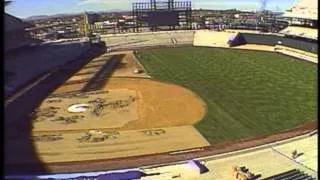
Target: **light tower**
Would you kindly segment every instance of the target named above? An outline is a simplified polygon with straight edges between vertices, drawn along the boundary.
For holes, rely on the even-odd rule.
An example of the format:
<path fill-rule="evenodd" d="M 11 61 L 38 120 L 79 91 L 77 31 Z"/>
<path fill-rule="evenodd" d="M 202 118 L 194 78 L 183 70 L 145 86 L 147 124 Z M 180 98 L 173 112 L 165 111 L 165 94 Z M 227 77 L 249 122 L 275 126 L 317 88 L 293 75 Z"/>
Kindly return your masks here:
<path fill-rule="evenodd" d="M 168 7 L 169 5 L 168 9 L 170 10 L 173 10 L 174 8 L 174 0 L 168 0 Z"/>
<path fill-rule="evenodd" d="M 156 9 L 156 0 L 152 0 L 150 1 L 151 5 L 151 9 L 155 11 Z"/>

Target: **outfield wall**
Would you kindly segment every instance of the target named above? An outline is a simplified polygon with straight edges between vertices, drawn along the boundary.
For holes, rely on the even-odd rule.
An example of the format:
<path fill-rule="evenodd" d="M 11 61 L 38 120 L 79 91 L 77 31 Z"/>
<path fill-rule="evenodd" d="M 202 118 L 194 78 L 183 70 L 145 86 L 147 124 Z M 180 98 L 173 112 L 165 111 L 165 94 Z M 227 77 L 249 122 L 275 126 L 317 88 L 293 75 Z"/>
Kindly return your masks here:
<path fill-rule="evenodd" d="M 265 45 L 274 46 L 280 44 L 277 42 L 281 41 L 281 45 L 296 49 L 302 50 L 308 52 L 316 54 L 318 53 L 318 47 L 317 42 L 305 41 L 286 37 L 274 35 L 259 34 L 243 33 L 239 33 L 241 34 L 239 35 L 243 37 L 244 42 L 241 42 L 241 44 L 250 44 Z"/>
<path fill-rule="evenodd" d="M 187 30 L 183 31 L 171 31 L 151 32 L 139 33 L 117 34 L 102 35 L 101 40 L 105 42 L 107 47 L 109 47 L 114 50 L 127 49 L 140 47 L 159 46 L 172 46 L 190 44 L 190 46 L 193 42 L 194 35 L 194 31 L 190 30 Z"/>
<path fill-rule="evenodd" d="M 168 31 L 152 32 L 138 33 L 116 34 L 102 35 L 101 40 L 105 42 L 107 46 L 115 50 L 139 49 L 140 47 L 144 47 L 161 46 L 166 47 L 186 45 L 193 45 L 197 46 L 194 41 L 200 38 L 196 38 L 204 32 L 212 33 L 211 31 L 205 30 L 200 30 L 196 31 L 192 30 L 185 30 L 181 31 Z M 300 50 L 316 54 L 318 53 L 317 46 L 318 48 L 317 42 L 311 42 L 311 41 L 295 39 L 274 34 L 266 34 L 246 32 L 239 32 L 237 35 L 236 41 L 229 46 L 234 46 L 248 44 L 265 45 L 272 46 L 279 45 L 278 42 L 281 41 L 281 45 Z M 218 43 L 214 39 L 210 38 L 205 38 L 205 41 L 211 41 L 208 43 L 214 44 Z M 228 42 L 228 38 L 224 38 L 226 45 Z M 236 35 L 236 32 L 232 32 L 231 35 Z M 215 32 L 218 34 L 220 32 Z M 204 42 L 201 41 L 200 44 Z"/>
<path fill-rule="evenodd" d="M 284 35 L 276 34 L 257 33 L 251 32 L 240 32 L 234 31 L 220 32 L 208 30 L 199 30 L 195 32 L 193 45 L 196 46 L 219 47 L 231 47 L 248 44 L 260 45 L 269 46 L 273 46 L 280 45 L 315 54 L 319 53 L 317 51 L 318 46 L 316 41 L 312 40 L 309 41 L 305 39 L 292 38 L 283 36 Z M 224 35 L 229 33 L 229 37 Z M 224 44 L 224 46 L 219 46 L 219 44 Z"/>

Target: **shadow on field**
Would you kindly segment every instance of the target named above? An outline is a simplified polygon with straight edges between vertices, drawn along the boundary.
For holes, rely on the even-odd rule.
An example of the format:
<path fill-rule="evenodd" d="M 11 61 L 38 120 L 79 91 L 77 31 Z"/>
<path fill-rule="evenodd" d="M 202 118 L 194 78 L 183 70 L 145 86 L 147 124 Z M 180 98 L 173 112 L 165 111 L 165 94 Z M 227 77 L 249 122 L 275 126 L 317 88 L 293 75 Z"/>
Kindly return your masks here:
<path fill-rule="evenodd" d="M 71 61 L 50 72 L 49 76 L 38 82 L 38 84 L 31 87 L 26 90 L 17 97 L 9 100 L 11 101 L 5 105 L 4 115 L 5 121 L 4 125 L 5 135 L 5 159 L 4 168 L 5 176 L 20 175 L 50 174 L 50 169 L 39 158 L 38 153 L 32 139 L 32 128 L 33 130 L 32 121 L 30 115 L 31 112 L 40 105 L 43 100 L 58 87 L 74 74 L 77 70 L 87 64 L 91 59 L 100 55 L 105 52 L 105 44 L 94 44 L 86 51 Z"/>
<path fill-rule="evenodd" d="M 81 90 L 81 92 L 84 92 L 98 90 L 102 89 L 107 83 L 109 78 L 120 64 L 121 60 L 123 59 L 125 55 L 123 54 L 119 55 L 115 55 L 110 58 L 103 66 L 88 82 Z"/>

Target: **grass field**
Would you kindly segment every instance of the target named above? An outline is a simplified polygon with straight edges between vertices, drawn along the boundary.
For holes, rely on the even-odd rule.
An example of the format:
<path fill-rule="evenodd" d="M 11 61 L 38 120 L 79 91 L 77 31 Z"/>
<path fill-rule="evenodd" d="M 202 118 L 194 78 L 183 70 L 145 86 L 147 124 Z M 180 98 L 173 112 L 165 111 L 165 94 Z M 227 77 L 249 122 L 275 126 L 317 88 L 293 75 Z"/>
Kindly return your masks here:
<path fill-rule="evenodd" d="M 197 47 L 183 47 L 179 48 L 151 49 L 138 51 L 136 55 L 141 63 L 145 68 L 148 74 L 157 80 L 177 84 L 187 88 L 193 91 L 201 97 L 207 104 L 207 113 L 203 120 L 197 124 L 195 126 L 206 139 L 211 143 L 217 143 L 223 141 L 268 134 L 291 128 L 308 121 L 316 119 L 316 86 L 317 66 L 312 64 L 300 61 L 290 57 L 270 52 L 265 52 L 211 48 Z"/>

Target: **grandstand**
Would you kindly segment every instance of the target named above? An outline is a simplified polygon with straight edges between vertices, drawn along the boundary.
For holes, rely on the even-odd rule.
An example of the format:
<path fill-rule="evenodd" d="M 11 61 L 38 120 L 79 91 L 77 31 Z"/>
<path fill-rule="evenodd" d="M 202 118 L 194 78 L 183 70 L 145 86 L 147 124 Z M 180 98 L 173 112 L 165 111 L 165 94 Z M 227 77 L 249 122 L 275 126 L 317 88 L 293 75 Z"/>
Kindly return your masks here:
<path fill-rule="evenodd" d="M 318 20 L 318 1 L 316 0 L 298 0 L 298 2 L 293 5 L 288 10 L 287 9 L 283 15 L 285 17 L 296 18 L 303 19 Z"/>
<path fill-rule="evenodd" d="M 5 26 L 4 30 L 6 35 L 4 36 L 5 38 L 5 50 L 6 52 L 26 46 L 33 43 L 39 43 L 42 41 L 34 39 L 30 38 L 28 34 L 24 31 L 24 29 L 32 26 L 29 24 L 24 22 L 18 18 L 15 17 L 9 14 L 5 13 L 4 18 L 4 22 Z"/>
<path fill-rule="evenodd" d="M 252 45 L 257 45 L 257 48 L 261 47 L 266 49 L 267 52 L 271 49 L 265 46 L 273 47 L 273 51 L 316 63 L 318 62 L 317 58 L 318 48 L 317 41 L 318 37 L 317 22 L 317 1 L 313 0 L 300 0 L 284 13 L 283 16 L 290 19 L 289 26 L 277 33 L 272 34 L 268 33 L 263 33 L 255 31 L 250 31 L 228 30 L 224 32 L 218 32 L 207 30 L 199 30 L 195 32 L 193 45 L 196 46 L 219 47 L 225 47 L 223 48 L 233 47 L 238 48 L 239 46 Z M 247 49 L 255 49 L 254 46 Z"/>
<path fill-rule="evenodd" d="M 318 31 L 317 27 L 318 21 L 318 6 L 317 8 L 318 0 L 300 0 L 287 10 L 285 12 L 282 16 L 290 19 L 289 24 L 291 25 L 279 32 L 287 37 L 292 38 L 299 38 L 302 43 L 306 41 L 311 41 L 317 44 L 318 36 Z M 310 51 L 303 48 L 298 48 L 291 46 L 287 46 L 290 48 L 276 48 L 275 50 L 282 53 L 293 56 L 310 60 L 317 63 L 317 50 L 316 52 L 317 47 L 315 44 L 313 48 L 315 51 L 310 55 Z M 301 52 L 301 50 L 305 51 L 307 52 Z"/>
<path fill-rule="evenodd" d="M 311 39 L 317 40 L 318 38 L 318 31 L 317 29 L 302 27 L 300 27 L 290 26 L 286 28 L 279 32 L 281 34 L 293 36 L 296 36 Z"/>
<path fill-rule="evenodd" d="M 35 47 L 23 53 L 20 51 L 19 56 L 15 57 L 6 58 L 5 67 L 6 71 L 14 73 L 15 78 L 10 80 L 11 81 L 6 81 L 6 85 L 7 85 L 15 89 L 19 88 L 42 76 L 46 73 L 50 72 L 55 69 L 58 69 L 64 65 L 64 64 L 73 60 L 89 50 L 89 44 L 82 45 L 78 43 L 71 43 L 62 45 L 58 44 L 54 45 L 46 45 L 39 47 Z"/>
<path fill-rule="evenodd" d="M 280 33 L 286 35 L 299 37 L 317 40 L 317 26 L 318 22 L 317 18 L 318 12 L 317 1 L 315 0 L 299 0 L 299 1 L 287 10 L 285 12 L 282 16 L 290 19 L 289 24 L 291 25 L 280 32 Z"/>
<path fill-rule="evenodd" d="M 275 175 L 262 179 L 265 180 L 280 180 L 285 179 L 292 180 L 290 179 L 299 180 L 311 180 L 316 179 L 311 176 L 309 176 L 309 175 L 302 172 L 296 169 L 292 169 L 294 170 L 291 170 Z"/>

